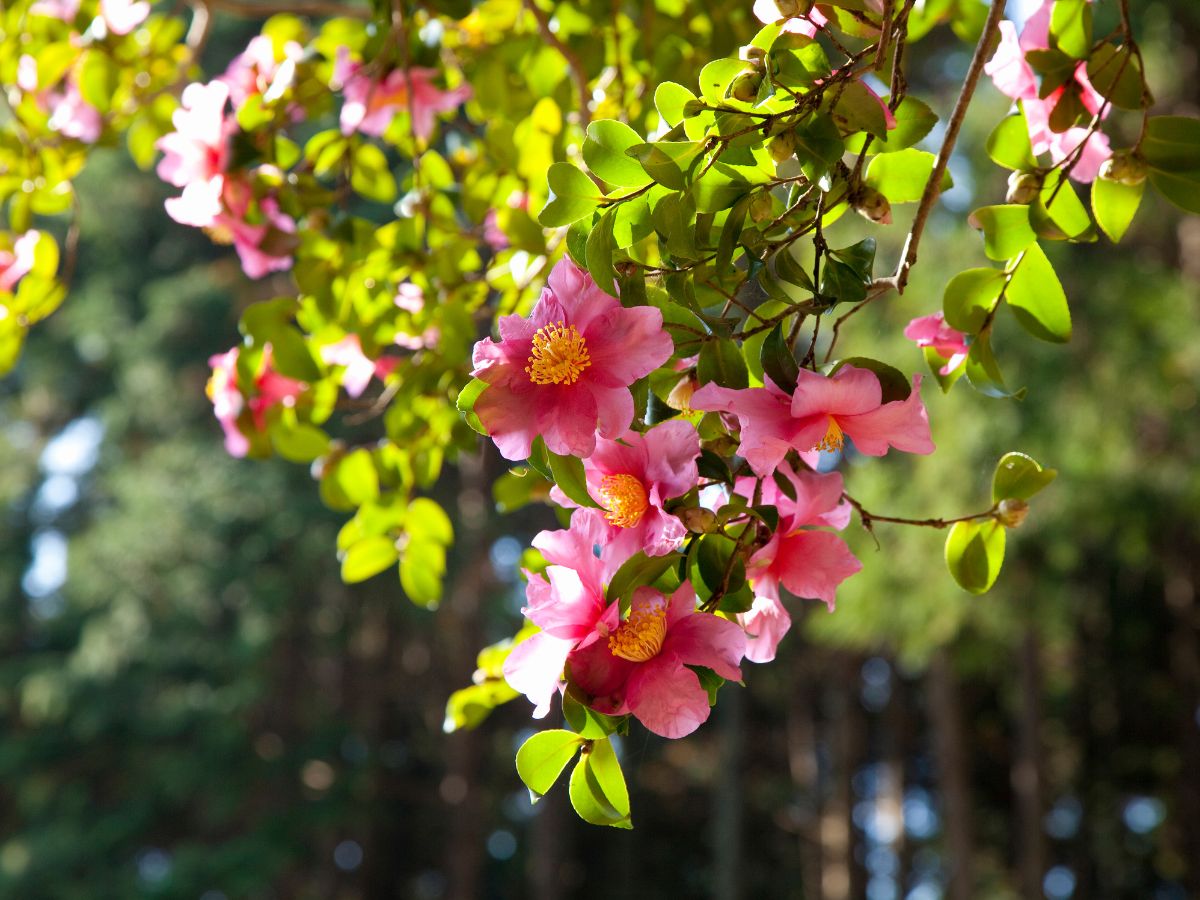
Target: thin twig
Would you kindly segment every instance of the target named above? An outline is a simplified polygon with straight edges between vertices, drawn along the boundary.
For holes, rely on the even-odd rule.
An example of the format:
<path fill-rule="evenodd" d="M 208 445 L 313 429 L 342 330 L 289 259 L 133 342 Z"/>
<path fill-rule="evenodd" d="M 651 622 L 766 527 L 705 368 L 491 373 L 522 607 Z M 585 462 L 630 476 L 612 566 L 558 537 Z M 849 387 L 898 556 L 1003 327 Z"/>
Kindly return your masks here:
<path fill-rule="evenodd" d="M 919 243 L 932 208 L 940 192 L 940 186 L 959 133 L 991 47 L 991 42 L 1004 12 L 1005 0 L 992 0 L 991 7 L 954 108 L 947 124 L 945 137 L 929 178 L 926 184 L 895 275 L 896 292 L 903 293 L 911 270 L 917 259 Z"/>
<path fill-rule="evenodd" d="M 916 519 L 878 515 L 868 511 L 856 500 L 844 492 L 841 497 L 848 502 L 859 514 L 863 527 L 870 531 L 873 522 L 882 522 L 940 529 L 944 529 L 956 523 L 994 517 L 997 510 L 996 506 L 982 512 L 953 518 L 940 518 Z"/>

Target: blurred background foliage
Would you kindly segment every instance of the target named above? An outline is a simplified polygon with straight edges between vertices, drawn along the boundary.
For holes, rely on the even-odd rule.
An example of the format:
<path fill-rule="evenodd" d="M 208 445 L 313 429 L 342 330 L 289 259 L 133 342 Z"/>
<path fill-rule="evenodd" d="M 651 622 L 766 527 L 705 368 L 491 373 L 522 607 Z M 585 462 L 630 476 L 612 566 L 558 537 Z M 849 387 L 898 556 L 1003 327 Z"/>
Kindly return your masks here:
<path fill-rule="evenodd" d="M 408 605 L 389 574 L 349 588 L 340 583 L 333 547 L 341 516 L 322 508 L 308 471 L 281 461 L 230 460 L 204 394 L 208 356 L 234 342 L 239 311 L 273 289 L 245 281 L 230 253 L 165 218 L 162 185 L 110 150 L 96 155 L 82 183 L 83 239 L 71 302 L 32 334 L 18 370 L 0 386 L 0 580 L 0 898 L 430 898 L 693 897 L 898 898 L 1119 897 L 1176 900 L 1200 896 L 1200 460 L 1200 227 L 1158 203 L 1143 208 L 1125 245 L 1064 246 L 1054 261 L 1072 299 L 1076 337 L 1065 348 L 997 337 L 1011 384 L 1030 388 L 1025 402 L 988 400 L 960 386 L 944 397 L 926 385 L 937 456 L 854 461 L 856 494 L 868 510 L 892 516 L 955 515 L 987 507 L 989 474 L 999 452 L 1019 448 L 1061 472 L 1015 540 L 998 586 L 982 599 L 960 592 L 941 568 L 941 533 L 880 524 L 850 537 L 867 568 L 843 587 L 835 615 L 811 607 L 774 666 L 748 668 L 746 689 L 727 692 L 710 726 L 686 741 L 664 742 L 638 730 L 622 743 L 637 825 L 632 834 L 590 827 L 573 818 L 558 790 L 532 808 L 511 764 L 530 723 L 524 700 L 506 706 L 476 731 L 441 734 L 445 697 L 470 679 L 477 647 L 513 633 L 523 592 L 515 566 L 531 535 L 554 521 L 543 506 L 500 517 L 489 490 L 503 466 L 487 447 L 461 462 L 438 498 L 456 517 L 447 599 L 432 613 Z M 909 290 L 856 318 L 842 352 L 864 348 L 922 370 L 919 352 L 899 336 L 904 322 L 937 309 L 945 279 L 980 251 L 962 216 L 973 203 L 1003 195 L 1004 173 L 986 162 L 981 143 L 1007 101 L 985 87 L 953 163 L 956 187 L 935 219 Z M 1191 0 L 1137 4 L 1138 30 L 1161 113 L 1197 114 L 1200 11 Z M 924 90 L 944 84 L 934 108 L 947 109 L 967 52 L 946 28 L 922 41 L 909 79 Z M 237 21 L 212 35 L 213 72 L 255 32 Z M 666 45 L 656 64 L 686 83 L 690 48 Z M 884 235 L 880 258 L 895 259 L 897 236 Z M 713 30 L 696 11 L 695 40 Z"/>

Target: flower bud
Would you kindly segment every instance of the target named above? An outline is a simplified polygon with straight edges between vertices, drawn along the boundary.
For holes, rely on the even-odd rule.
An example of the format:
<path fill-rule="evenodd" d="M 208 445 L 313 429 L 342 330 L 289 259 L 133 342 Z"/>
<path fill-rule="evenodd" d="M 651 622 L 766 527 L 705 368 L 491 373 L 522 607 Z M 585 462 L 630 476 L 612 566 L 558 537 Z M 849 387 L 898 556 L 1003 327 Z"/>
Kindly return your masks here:
<path fill-rule="evenodd" d="M 855 199 L 854 204 L 855 211 L 872 222 L 880 224 L 892 224 L 890 203 L 886 197 L 876 189 L 867 185 L 863 185 Z"/>
<path fill-rule="evenodd" d="M 675 511 L 675 514 L 690 532 L 699 534 L 712 533 L 717 530 L 717 517 L 712 511 L 701 507 L 689 507 Z"/>
<path fill-rule="evenodd" d="M 1008 498 L 1000 502 L 996 516 L 997 520 L 1006 527 L 1014 528 L 1020 526 L 1027 516 L 1029 508 L 1027 501 L 1015 498 Z"/>
<path fill-rule="evenodd" d="M 749 214 L 752 221 L 759 223 L 770 222 L 774 217 L 774 205 L 772 195 L 767 191 L 762 191 L 755 195 L 751 201 L 749 208 Z"/>
<path fill-rule="evenodd" d="M 1144 161 L 1129 151 L 1114 154 L 1100 166 L 1099 177 L 1104 180 L 1116 182 L 1126 185 L 1134 186 L 1143 182 L 1147 177 L 1148 169 Z"/>
<path fill-rule="evenodd" d="M 1029 172 L 1015 171 L 1009 175 L 1006 202 L 1010 204 L 1029 205 L 1037 198 L 1042 188 L 1043 178 L 1041 174 L 1036 172 Z"/>
<path fill-rule="evenodd" d="M 762 81 L 762 74 L 757 71 L 746 71 L 737 76 L 732 83 L 728 95 L 739 101 L 750 103 L 756 101 Z"/>
<path fill-rule="evenodd" d="M 752 45 L 745 45 L 740 48 L 739 57 L 752 65 L 757 69 L 763 67 L 765 58 L 765 51 L 760 47 Z"/>
<path fill-rule="evenodd" d="M 789 130 L 776 135 L 767 143 L 767 148 L 772 158 L 777 164 L 785 161 L 794 155 L 796 146 L 796 138 L 794 132 Z"/>
<path fill-rule="evenodd" d="M 691 414 L 690 400 L 699 386 L 695 378 L 689 375 L 681 379 L 669 393 L 666 402 L 672 408 L 685 414 Z"/>

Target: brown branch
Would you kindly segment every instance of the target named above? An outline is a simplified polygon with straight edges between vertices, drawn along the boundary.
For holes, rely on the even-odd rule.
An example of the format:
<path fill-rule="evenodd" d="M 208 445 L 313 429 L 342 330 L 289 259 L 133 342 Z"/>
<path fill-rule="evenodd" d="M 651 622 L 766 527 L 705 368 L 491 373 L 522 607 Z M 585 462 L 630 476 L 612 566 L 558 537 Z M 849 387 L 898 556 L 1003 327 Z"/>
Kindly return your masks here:
<path fill-rule="evenodd" d="M 368 20 L 373 16 L 369 9 L 350 5 L 334 0 L 295 0 L 291 2 L 284 0 L 266 0 L 260 3 L 253 0 L 203 0 L 203 4 L 211 11 L 225 12 L 231 15 L 252 18 L 266 18 L 278 14 L 289 14 L 309 16 L 347 17 Z"/>
<path fill-rule="evenodd" d="M 562 56 L 566 62 L 577 90 L 581 123 L 585 128 L 591 121 L 589 104 L 591 97 L 588 77 L 578 56 L 551 30 L 549 20 L 545 12 L 536 4 L 535 0 L 524 0 L 524 5 L 533 15 L 537 23 L 539 33 L 545 42 Z"/>
<path fill-rule="evenodd" d="M 961 90 L 947 125 L 945 137 L 931 173 L 925 187 L 894 278 L 896 291 L 903 294 L 911 270 L 917 259 L 919 243 L 932 208 L 940 192 L 940 186 L 962 125 L 983 69 L 992 40 L 1004 12 L 1005 0 L 992 0 L 991 7 L 973 56 Z"/>
<path fill-rule="evenodd" d="M 863 527 L 871 532 L 873 522 L 883 522 L 933 528 L 938 529 L 944 529 L 956 523 L 980 519 L 993 518 L 997 510 L 996 505 L 984 512 L 952 518 L 938 518 L 916 519 L 878 515 L 868 511 L 856 500 L 844 492 L 841 497 L 848 502 L 859 514 Z"/>

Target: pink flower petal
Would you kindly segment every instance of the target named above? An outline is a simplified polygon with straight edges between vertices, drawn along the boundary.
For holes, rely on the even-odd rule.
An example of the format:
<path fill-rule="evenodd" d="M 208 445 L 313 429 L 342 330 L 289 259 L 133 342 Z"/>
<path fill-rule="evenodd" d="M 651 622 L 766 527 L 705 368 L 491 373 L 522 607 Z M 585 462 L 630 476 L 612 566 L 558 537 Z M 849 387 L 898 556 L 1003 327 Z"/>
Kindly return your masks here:
<path fill-rule="evenodd" d="M 695 673 L 673 656 L 661 654 L 637 668 L 629 677 L 626 696 L 630 711 L 650 731 L 667 738 L 679 738 L 692 733 L 709 718 L 710 710 L 708 696 Z"/>

